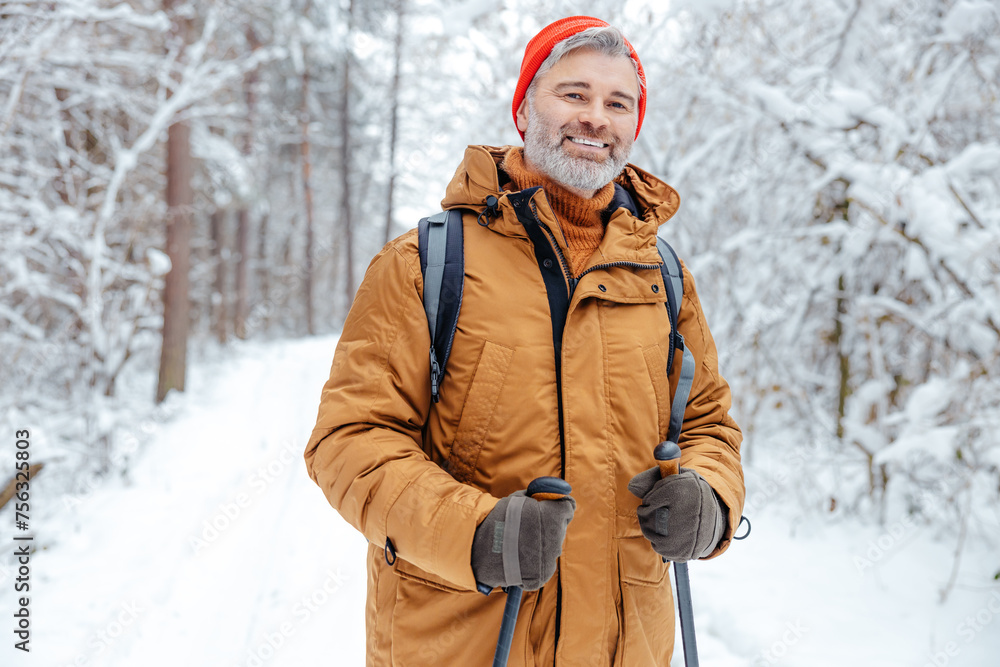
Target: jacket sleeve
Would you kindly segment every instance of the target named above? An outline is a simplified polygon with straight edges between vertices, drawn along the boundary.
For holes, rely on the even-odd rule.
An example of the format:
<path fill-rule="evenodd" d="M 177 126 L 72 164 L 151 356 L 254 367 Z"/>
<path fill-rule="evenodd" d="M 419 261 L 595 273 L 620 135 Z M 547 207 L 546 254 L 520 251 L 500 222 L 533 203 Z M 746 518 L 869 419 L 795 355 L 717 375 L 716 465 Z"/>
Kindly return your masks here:
<path fill-rule="evenodd" d="M 390 539 L 399 557 L 458 590 L 476 590 L 471 565 L 471 547 L 475 529 L 498 500 L 454 479 L 429 458 L 421 446 L 423 428 L 430 405 L 429 372 L 429 334 L 422 299 L 422 281 L 414 231 L 387 246 L 372 261 L 350 311 L 335 352 L 330 376 L 322 391 L 317 421 L 305 450 L 306 468 L 334 508 L 372 543 L 381 547 Z"/>
<path fill-rule="evenodd" d="M 713 558 L 727 549 L 740 522 L 745 496 L 744 480 L 740 454 L 742 435 L 739 427 L 729 414 L 732 399 L 729 384 L 719 375 L 717 350 L 697 294 L 693 275 L 682 264 L 684 279 L 684 295 L 678 327 L 684 338 L 686 347 L 692 352 L 696 368 L 694 382 L 687 403 L 679 445 L 682 451 L 681 466 L 695 470 L 709 483 L 728 510 L 728 523 L 718 547 L 706 558 Z M 671 385 L 674 390 L 680 374 L 678 357 L 671 375 Z"/>

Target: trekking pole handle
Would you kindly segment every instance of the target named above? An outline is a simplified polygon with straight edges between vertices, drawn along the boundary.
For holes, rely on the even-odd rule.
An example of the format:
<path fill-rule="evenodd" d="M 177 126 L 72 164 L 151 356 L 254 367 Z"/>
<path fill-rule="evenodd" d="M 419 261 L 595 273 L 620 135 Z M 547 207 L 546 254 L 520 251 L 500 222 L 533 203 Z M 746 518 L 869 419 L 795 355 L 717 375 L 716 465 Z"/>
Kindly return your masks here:
<path fill-rule="evenodd" d="M 681 451 L 678 445 L 671 441 L 665 441 L 658 444 L 654 450 L 654 457 L 658 463 L 660 471 L 662 477 L 678 474 Z"/>
<path fill-rule="evenodd" d="M 546 476 L 534 479 L 528 486 L 526 491 L 526 495 L 538 501 L 549 500 L 559 500 L 569 495 L 572 492 L 571 485 L 561 478 Z M 488 595 L 492 592 L 492 588 L 488 584 L 477 583 L 477 590 L 484 595 Z"/>
<path fill-rule="evenodd" d="M 493 667 L 506 667 L 512 642 L 522 596 L 523 590 L 520 586 L 511 586 L 504 589 L 507 595 L 493 662 Z M 571 494 L 571 486 L 563 479 L 556 477 L 538 477 L 528 485 L 526 492 L 527 496 L 539 501 L 546 500 L 559 500 Z M 490 594 L 485 585 L 480 584 L 479 591 Z"/>
<path fill-rule="evenodd" d="M 527 486 L 526 495 L 536 500 L 559 500 L 569 495 L 572 490 L 570 484 L 564 480 L 558 477 L 538 477 Z"/>
<path fill-rule="evenodd" d="M 677 592 L 678 613 L 681 627 L 682 644 L 685 667 L 699 667 L 699 663 L 694 626 L 694 618 L 687 561 L 673 562 L 674 575 Z M 657 461 L 662 478 L 678 474 L 681 452 L 677 443 L 670 441 L 664 441 L 654 448 L 654 457 Z"/>

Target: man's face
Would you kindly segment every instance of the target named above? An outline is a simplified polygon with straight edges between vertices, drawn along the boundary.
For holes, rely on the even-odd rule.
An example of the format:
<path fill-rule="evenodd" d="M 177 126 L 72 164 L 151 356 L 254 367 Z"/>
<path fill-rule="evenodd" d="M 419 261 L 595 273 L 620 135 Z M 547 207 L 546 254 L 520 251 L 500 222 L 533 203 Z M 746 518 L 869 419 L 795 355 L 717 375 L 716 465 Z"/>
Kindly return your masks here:
<path fill-rule="evenodd" d="M 634 66 L 629 58 L 608 56 L 592 50 L 580 49 L 566 55 L 534 83 L 534 94 L 526 97 L 517 112 L 517 127 L 525 133 L 525 158 L 528 165 L 581 196 L 590 197 L 619 174 L 627 162 L 635 136 L 638 117 L 639 88 Z"/>

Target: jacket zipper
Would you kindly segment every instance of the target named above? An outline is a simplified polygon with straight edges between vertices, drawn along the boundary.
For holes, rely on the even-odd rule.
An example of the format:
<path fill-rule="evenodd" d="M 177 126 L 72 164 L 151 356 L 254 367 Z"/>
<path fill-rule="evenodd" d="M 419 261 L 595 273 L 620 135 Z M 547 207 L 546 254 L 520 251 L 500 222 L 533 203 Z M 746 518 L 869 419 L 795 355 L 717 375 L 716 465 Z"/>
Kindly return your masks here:
<path fill-rule="evenodd" d="M 536 203 L 532 200 L 529 200 L 530 207 L 536 223 L 543 231 L 547 236 L 558 258 L 565 280 L 566 278 L 569 299 L 571 302 L 576 287 L 578 283 L 578 279 L 573 277 L 564 254 L 554 234 L 548 226 L 541 221 L 537 213 Z"/>
<path fill-rule="evenodd" d="M 596 265 L 586 270 L 576 277 L 573 276 L 563 252 L 554 234 L 548 226 L 541 221 L 537 213 L 536 203 L 529 199 L 529 205 L 536 224 L 546 235 L 558 259 L 567 287 L 569 305 L 580 279 L 585 275 L 596 270 L 619 267 L 637 269 L 659 269 L 661 264 L 647 264 L 625 261 L 619 261 Z M 556 362 L 560 367 L 557 373 L 557 395 L 561 448 L 562 477 L 565 478 L 565 430 L 562 400 L 561 365 L 561 350 Z M 561 570 L 557 577 L 557 591 L 554 652 L 557 655 L 561 627 L 562 593 Z"/>
<path fill-rule="evenodd" d="M 567 287 L 567 312 L 578 282 L 573 276 L 563 252 L 550 228 L 541 221 L 537 213 L 537 208 L 534 200 L 529 200 L 529 206 L 536 223 L 548 239 L 558 259 Z M 560 345 L 556 360 L 557 368 L 557 407 L 559 423 L 561 456 L 561 476 L 565 479 L 566 474 L 565 465 L 565 429 L 562 390 L 562 354 Z M 557 574 L 557 592 L 554 646 L 553 650 L 554 658 L 558 655 L 558 648 L 561 631 L 562 599 L 561 567 Z"/>
<path fill-rule="evenodd" d="M 536 222 L 546 234 L 560 262 L 563 273 L 567 282 L 570 301 L 579 282 L 587 274 L 600 269 L 617 268 L 623 268 L 656 270 L 660 269 L 661 264 L 648 264 L 626 261 L 618 261 L 595 265 L 585 270 L 578 276 L 574 277 L 570 270 L 564 254 L 561 249 L 553 232 L 538 217 L 535 203 L 531 200 L 530 205 Z"/>
<path fill-rule="evenodd" d="M 578 281 L 585 275 L 599 269 L 616 268 L 620 267 L 636 269 L 659 269 L 661 265 L 659 264 L 647 264 L 625 261 L 617 261 L 596 265 L 587 269 L 583 272 L 575 279 Z"/>
<path fill-rule="evenodd" d="M 538 218 L 536 203 L 529 199 L 529 206 L 536 223 L 547 237 L 558 259 L 567 287 L 567 312 L 573 297 L 578 280 L 573 277 L 567 261 L 551 229 Z M 561 453 L 561 469 L 562 477 L 565 478 L 565 429 L 562 399 L 562 355 L 561 344 L 556 360 L 557 366 L 557 395 Z"/>

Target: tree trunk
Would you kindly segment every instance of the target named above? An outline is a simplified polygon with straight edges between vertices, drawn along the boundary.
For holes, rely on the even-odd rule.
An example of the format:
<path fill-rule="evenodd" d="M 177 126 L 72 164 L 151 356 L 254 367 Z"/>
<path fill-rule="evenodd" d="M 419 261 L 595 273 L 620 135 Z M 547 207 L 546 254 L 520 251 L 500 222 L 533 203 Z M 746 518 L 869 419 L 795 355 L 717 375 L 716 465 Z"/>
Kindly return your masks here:
<path fill-rule="evenodd" d="M 267 244 L 267 214 L 258 214 L 257 240 L 255 256 L 256 302 L 264 304 L 259 322 L 255 324 L 256 329 L 266 329 L 269 325 L 269 314 L 272 309 L 268 307 L 270 287 L 269 278 L 270 265 L 268 261 Z M 259 163 L 253 159 L 254 149 L 257 74 L 255 69 L 244 74 L 243 88 L 246 106 L 246 130 L 243 137 L 242 153 L 248 163 L 257 168 L 253 171 L 255 184 L 258 179 L 257 174 L 260 167 Z M 254 30 L 248 26 L 246 30 L 246 39 L 253 53 L 260 48 L 261 44 Z M 254 202 L 245 202 L 246 207 L 251 206 Z M 256 185 L 252 191 L 257 190 Z"/>
<path fill-rule="evenodd" d="M 249 322 L 249 275 L 251 258 L 250 247 L 250 201 L 243 201 L 237 213 L 236 266 L 236 302 L 234 312 L 234 334 L 241 339 L 247 338 L 260 327 L 261 322 Z M 256 72 L 250 71 L 244 75 L 243 86 L 246 105 L 247 123 L 243 139 L 242 154 L 247 157 L 252 153 L 252 132 L 253 112 L 255 104 L 254 86 L 257 78 Z M 248 27 L 245 32 L 246 38 L 252 52 L 260 48 L 260 43 L 253 29 Z"/>
<path fill-rule="evenodd" d="M 306 327 L 308 335 L 315 335 L 315 330 L 312 287 L 313 287 L 313 256 L 314 234 L 313 201 L 311 182 L 311 163 L 309 129 L 310 118 L 309 109 L 309 77 L 308 68 L 304 68 L 302 80 L 302 106 L 300 118 L 302 135 L 301 148 L 302 181 L 304 200 L 306 230 L 305 257 L 302 279 L 306 318 Z"/>
<path fill-rule="evenodd" d="M 341 205 L 340 218 L 346 263 L 344 287 L 347 307 L 352 303 L 355 291 L 354 282 L 353 257 L 354 253 L 350 173 L 353 166 L 351 158 L 351 131 L 352 125 L 350 112 L 352 107 L 351 82 L 352 44 L 354 27 L 355 0 L 350 0 L 347 10 L 347 30 L 342 71 L 341 120 L 341 153 L 340 158 L 341 180 Z"/>
<path fill-rule="evenodd" d="M 396 158 L 397 154 L 398 118 L 400 91 L 401 68 L 403 39 L 403 23 L 405 7 L 405 0 L 397 0 L 396 4 L 397 22 L 394 44 L 394 54 L 393 75 L 390 93 L 391 107 L 389 159 L 389 177 L 384 239 L 384 243 L 388 243 L 392 237 L 392 229 L 394 202 L 397 174 Z"/>
<path fill-rule="evenodd" d="M 212 213 L 210 221 L 210 231 L 213 257 L 215 265 L 215 275 L 211 301 L 211 319 L 213 331 L 219 343 L 223 344 L 227 341 L 228 333 L 228 295 L 226 287 L 226 275 L 228 250 L 225 230 L 226 214 L 225 210 L 217 209 Z"/>
<path fill-rule="evenodd" d="M 166 277 L 163 297 L 164 305 L 161 354 L 156 398 L 156 402 L 162 402 L 171 390 L 183 391 L 185 387 L 187 342 L 190 324 L 189 281 L 191 222 L 193 203 L 193 191 L 191 183 L 193 164 L 190 146 L 190 128 L 186 122 L 175 122 L 168 127 L 166 170 L 166 250 L 172 266 Z M 185 42 L 189 28 L 188 19 L 174 16 L 173 32 Z M 177 0 L 164 0 L 164 8 L 170 15 Z"/>
<path fill-rule="evenodd" d="M 160 403 L 171 389 L 183 391 L 185 386 L 187 340 L 189 331 L 189 268 L 190 258 L 191 212 L 193 204 L 193 191 L 191 187 L 192 159 L 190 148 L 190 129 L 186 122 L 173 123 L 168 130 L 167 149 L 167 185 L 166 192 L 167 208 L 166 235 L 167 253 L 172 263 L 165 280 L 161 355 L 156 400 Z"/>
<path fill-rule="evenodd" d="M 266 330 L 270 325 L 271 320 L 270 316 L 274 309 L 270 305 L 270 276 L 271 264 L 268 257 L 268 217 L 265 213 L 259 217 L 257 231 L 257 248 L 255 260 L 256 268 L 255 274 L 256 278 L 256 286 L 259 303 L 265 304 L 259 328 Z"/>
<path fill-rule="evenodd" d="M 17 492 L 19 481 L 18 475 L 10 478 L 0 491 L 0 510 L 14 497 Z M 45 462 L 34 463 L 28 466 L 27 473 L 28 483 L 35 478 L 38 473 L 44 468 Z"/>
<path fill-rule="evenodd" d="M 249 302 L 248 286 L 249 258 L 249 211 L 245 208 L 241 208 L 237 216 L 236 255 L 235 286 L 236 300 L 234 318 L 234 334 L 241 339 L 246 339 L 249 334 L 248 328 Z"/>
<path fill-rule="evenodd" d="M 838 439 L 843 439 L 845 432 L 843 423 L 846 416 L 846 406 L 850 393 L 850 376 L 851 376 L 849 351 L 844 340 L 844 320 L 847 314 L 845 294 L 845 278 L 842 273 L 838 278 L 836 304 L 836 316 L 834 327 L 833 341 L 837 351 L 838 365 L 838 402 L 836 416 L 836 434 Z"/>

